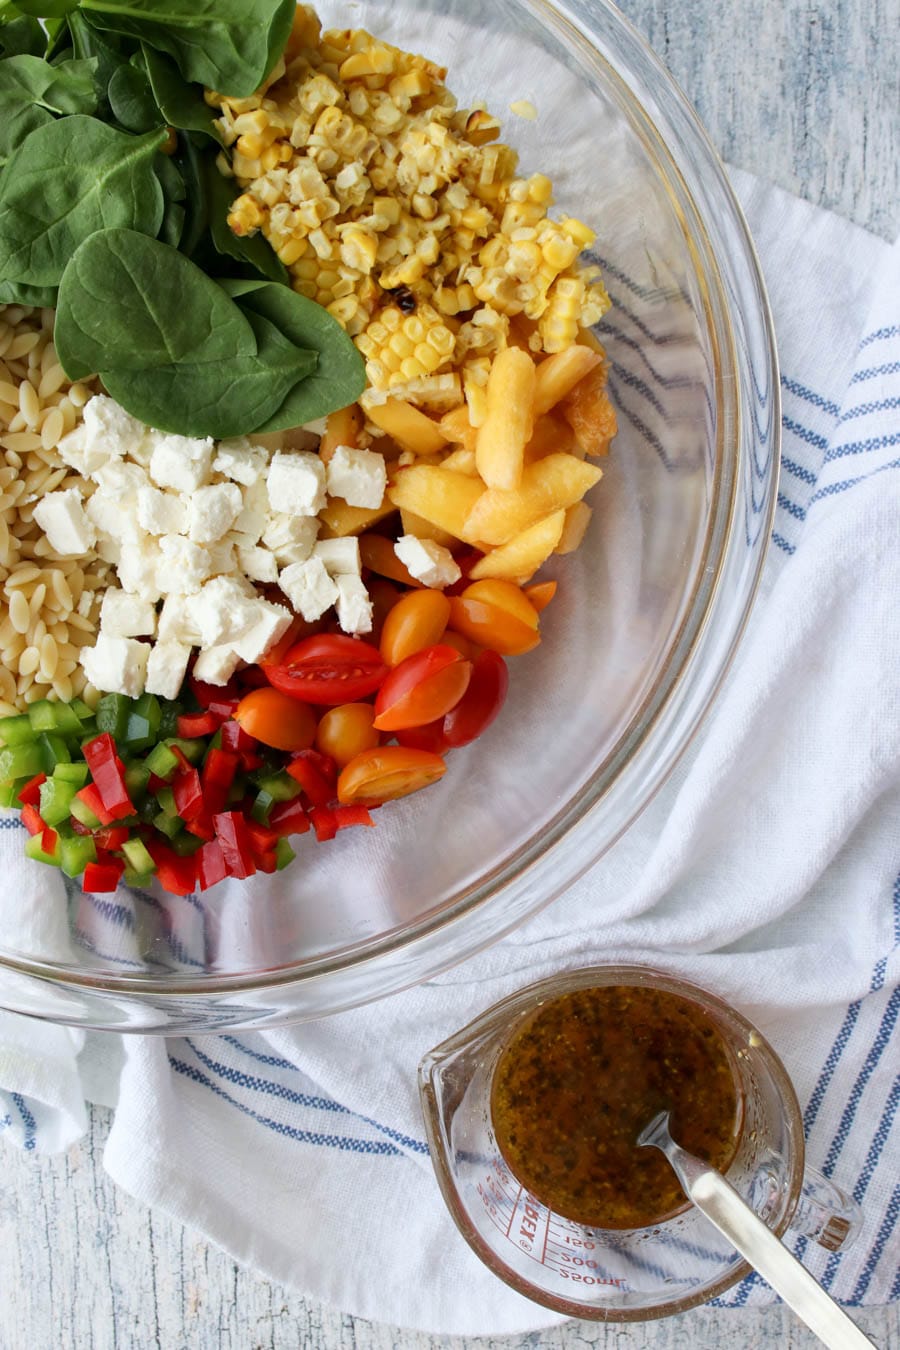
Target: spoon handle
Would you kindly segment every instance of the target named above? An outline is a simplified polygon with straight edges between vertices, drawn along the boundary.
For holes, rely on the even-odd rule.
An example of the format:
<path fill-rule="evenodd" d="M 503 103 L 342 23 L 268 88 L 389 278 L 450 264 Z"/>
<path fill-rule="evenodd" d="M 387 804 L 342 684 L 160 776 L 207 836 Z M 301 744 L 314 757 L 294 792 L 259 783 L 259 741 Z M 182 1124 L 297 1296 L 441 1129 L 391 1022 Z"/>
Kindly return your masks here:
<path fill-rule="evenodd" d="M 712 1169 L 697 1170 L 690 1178 L 681 1176 L 677 1162 L 670 1156 L 671 1161 L 692 1201 L 824 1343 L 833 1350 L 853 1350 L 874 1345 L 816 1280 L 748 1206 L 724 1177 Z"/>

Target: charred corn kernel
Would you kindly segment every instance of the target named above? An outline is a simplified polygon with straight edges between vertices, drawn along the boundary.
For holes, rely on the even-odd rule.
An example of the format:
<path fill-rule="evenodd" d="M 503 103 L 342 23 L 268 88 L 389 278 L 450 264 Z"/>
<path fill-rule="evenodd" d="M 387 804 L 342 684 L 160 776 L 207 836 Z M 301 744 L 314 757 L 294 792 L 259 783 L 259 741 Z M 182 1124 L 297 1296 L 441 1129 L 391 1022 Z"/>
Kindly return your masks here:
<path fill-rule="evenodd" d="M 234 234 L 238 236 L 245 236 L 259 229 L 264 220 L 264 213 L 254 198 L 246 193 L 235 199 L 227 219 L 228 224 Z"/>
<path fill-rule="evenodd" d="M 559 352 L 574 344 L 578 332 L 580 312 L 584 296 L 584 284 L 579 278 L 561 276 L 551 289 L 549 306 L 540 320 L 539 328 L 543 341 L 544 350 L 550 353 Z"/>
<path fill-rule="evenodd" d="M 542 256 L 549 266 L 560 272 L 571 266 L 577 257 L 580 250 L 578 244 L 571 239 L 557 233 L 552 233 L 542 245 Z"/>
<path fill-rule="evenodd" d="M 501 130 L 499 121 L 483 110 L 475 110 L 468 117 L 465 129 L 466 138 L 475 146 L 481 146 L 498 138 Z"/>
<path fill-rule="evenodd" d="M 370 272 L 375 263 L 377 250 L 377 238 L 374 232 L 358 228 L 350 228 L 343 234 L 340 252 L 342 260 L 349 266 L 361 272 Z"/>
<path fill-rule="evenodd" d="M 574 218 L 569 217 L 563 219 L 560 223 L 561 227 L 572 240 L 579 245 L 579 250 L 589 247 L 596 241 L 596 233 L 582 222 Z"/>
<path fill-rule="evenodd" d="M 394 69 L 394 58 L 390 49 L 384 46 L 372 46 L 366 51 L 353 54 L 342 63 L 339 70 L 341 80 L 347 81 L 373 75 L 382 75 L 392 73 Z"/>
<path fill-rule="evenodd" d="M 427 95 L 431 92 L 433 85 L 427 73 L 423 70 L 412 70 L 396 77 L 389 83 L 388 90 L 391 97 L 397 101 L 406 98 L 410 100 Z"/>

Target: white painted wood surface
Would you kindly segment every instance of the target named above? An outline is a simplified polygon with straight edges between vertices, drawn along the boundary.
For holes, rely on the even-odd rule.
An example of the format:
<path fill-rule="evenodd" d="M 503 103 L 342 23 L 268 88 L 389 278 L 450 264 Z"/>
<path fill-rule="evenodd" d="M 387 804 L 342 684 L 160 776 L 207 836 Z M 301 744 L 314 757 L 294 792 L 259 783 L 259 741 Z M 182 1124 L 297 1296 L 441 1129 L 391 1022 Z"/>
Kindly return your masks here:
<path fill-rule="evenodd" d="M 167 1218 L 149 1213 L 114 1187 L 101 1168 L 109 1114 L 95 1109 L 88 1137 L 64 1158 L 44 1159 L 4 1149 L 0 1197 L 0 1350 L 362 1350 L 578 1350 L 586 1345 L 639 1350 L 765 1350 L 798 1350 L 816 1344 L 785 1310 L 728 1313 L 704 1308 L 677 1320 L 625 1328 L 572 1323 L 557 1332 L 498 1340 L 435 1338 L 368 1323 L 317 1306 L 248 1272 Z M 681 0 L 623 0 L 623 9 L 649 39 L 693 101 L 725 158 L 893 240 L 900 229 L 900 3 L 896 0 Z M 858 1321 L 880 1347 L 900 1347 L 900 1307 L 863 1312 Z"/>

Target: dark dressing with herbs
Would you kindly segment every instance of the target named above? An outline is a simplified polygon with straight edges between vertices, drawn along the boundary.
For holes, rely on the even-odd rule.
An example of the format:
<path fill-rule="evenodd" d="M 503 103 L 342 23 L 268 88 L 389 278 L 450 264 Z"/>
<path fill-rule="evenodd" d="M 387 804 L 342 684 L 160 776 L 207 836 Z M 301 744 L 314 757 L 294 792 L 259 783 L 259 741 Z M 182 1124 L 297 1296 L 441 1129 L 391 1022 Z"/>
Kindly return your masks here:
<path fill-rule="evenodd" d="M 735 1154 L 740 1124 L 739 1103 L 731 1055 L 711 1018 L 693 1001 L 658 989 L 640 986 L 601 986 L 572 991 L 541 1005 L 514 1034 L 501 1055 L 492 1084 L 491 1113 L 498 1147 L 518 1182 L 558 1214 L 585 1225 L 614 1229 L 628 1229 L 654 1225 L 688 1204 L 670 1166 L 658 1149 L 637 1147 L 637 1135 L 660 1110 L 670 1110 L 672 1135 L 685 1148 L 724 1172 Z"/>

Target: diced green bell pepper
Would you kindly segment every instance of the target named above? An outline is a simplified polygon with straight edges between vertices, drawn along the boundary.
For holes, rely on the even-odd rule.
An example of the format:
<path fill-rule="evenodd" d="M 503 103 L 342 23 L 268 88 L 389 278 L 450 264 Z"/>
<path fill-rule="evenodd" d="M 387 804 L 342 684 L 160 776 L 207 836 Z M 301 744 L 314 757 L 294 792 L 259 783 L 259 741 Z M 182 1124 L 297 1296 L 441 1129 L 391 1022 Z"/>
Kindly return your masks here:
<path fill-rule="evenodd" d="M 76 795 L 72 800 L 70 807 L 70 816 L 87 828 L 93 830 L 101 828 L 101 821 L 91 809 L 81 800 Z"/>
<path fill-rule="evenodd" d="M 174 853 L 179 856 L 192 856 L 203 846 L 204 840 L 186 831 L 182 831 L 171 839 L 171 847 Z"/>
<path fill-rule="evenodd" d="M 181 704 L 171 700 L 160 700 L 160 718 L 158 734 L 161 741 L 177 737 L 178 727 L 178 718 L 182 712 Z"/>
<path fill-rule="evenodd" d="M 82 722 L 71 705 L 44 699 L 31 704 L 28 710 L 28 718 L 35 733 L 45 732 L 58 733 L 63 736 L 78 739 L 82 734 Z"/>
<path fill-rule="evenodd" d="M 70 763 L 72 759 L 71 752 L 65 738 L 60 733 L 42 732 L 38 736 L 38 743 L 42 757 L 42 767 L 44 772 L 49 775 L 53 773 L 58 764 Z"/>
<path fill-rule="evenodd" d="M 124 779 L 129 798 L 133 803 L 138 804 L 140 798 L 146 794 L 150 771 L 144 762 L 126 762 Z"/>
<path fill-rule="evenodd" d="M 276 852 L 276 867 L 278 871 L 283 870 L 292 861 L 296 858 L 296 853 L 290 844 L 287 838 L 282 837 L 277 840 L 275 854 Z"/>
<path fill-rule="evenodd" d="M 69 705 L 83 724 L 86 720 L 94 719 L 94 711 L 83 699 L 75 698 Z"/>
<path fill-rule="evenodd" d="M 119 694 L 104 694 L 99 701 L 95 714 L 97 731 L 101 733 L 108 732 L 118 744 L 123 739 L 127 721 L 133 706 L 133 701 L 126 696 Z"/>
<path fill-rule="evenodd" d="M 177 815 L 172 815 L 168 814 L 164 811 L 160 811 L 153 819 L 152 823 L 159 832 L 171 840 L 182 831 L 183 823 Z"/>
<path fill-rule="evenodd" d="M 69 838 L 60 837 L 59 845 L 62 869 L 66 876 L 79 877 L 89 863 L 96 861 L 97 856 L 95 842 L 91 836 L 75 835 Z"/>
<path fill-rule="evenodd" d="M 281 772 L 256 780 L 259 790 L 268 793 L 274 801 L 280 802 L 294 800 L 302 791 L 302 787 L 298 782 L 285 772 Z"/>
<path fill-rule="evenodd" d="M 191 764 L 198 765 L 203 758 L 206 750 L 206 742 L 202 739 L 186 739 L 175 737 L 167 740 L 165 744 L 169 746 L 177 746 Z"/>
<path fill-rule="evenodd" d="M 131 838 L 123 845 L 121 851 L 127 863 L 131 869 L 140 874 L 150 874 L 155 871 L 155 864 L 142 840 L 138 838 Z"/>
<path fill-rule="evenodd" d="M 123 741 L 125 748 L 131 751 L 145 750 L 154 745 L 158 739 L 161 714 L 159 702 L 155 695 L 144 693 L 133 705 L 127 718 Z"/>
<path fill-rule="evenodd" d="M 178 816 L 178 812 L 174 796 L 174 792 L 172 788 L 166 787 L 159 790 L 156 795 L 156 799 L 162 811 L 167 815 L 174 818 Z"/>
<path fill-rule="evenodd" d="M 21 804 L 18 798 L 18 794 L 25 786 L 30 779 L 22 778 L 0 785 L 0 807 L 11 807 L 20 808 Z"/>
<path fill-rule="evenodd" d="M 169 746 L 165 744 L 156 744 L 148 754 L 144 762 L 149 772 L 157 777 L 167 781 L 173 777 L 179 767 L 179 761 Z"/>
<path fill-rule="evenodd" d="M 44 822 L 51 826 L 57 826 L 71 817 L 71 805 L 79 785 L 51 776 L 41 785 L 39 813 Z"/>
<path fill-rule="evenodd" d="M 59 867 L 61 863 L 61 841 L 57 841 L 56 848 L 52 854 L 45 852 L 42 845 L 43 835 L 39 833 L 28 837 L 25 843 L 24 850 L 27 857 L 35 861 Z"/>
<path fill-rule="evenodd" d="M 19 716 L 13 716 L 0 719 L 0 740 L 4 745 L 12 747 L 17 745 L 33 743 L 36 739 L 36 735 L 28 716 L 24 714 Z"/>
<path fill-rule="evenodd" d="M 22 778 L 29 779 L 42 772 L 47 772 L 44 768 L 44 759 L 40 745 L 33 741 L 31 744 L 23 743 L 3 749 L 0 753 L 0 782 L 8 782 L 14 779 Z"/>
<path fill-rule="evenodd" d="M 126 867 L 122 880 L 124 884 L 132 888 L 141 889 L 147 889 L 151 883 L 153 875 L 152 873 L 140 873 L 131 868 Z"/>
<path fill-rule="evenodd" d="M 256 822 L 263 825 L 267 825 L 271 811 L 275 803 L 275 799 L 267 790 L 260 790 L 257 794 L 250 811 L 251 818 Z"/>
<path fill-rule="evenodd" d="M 53 771 L 53 777 L 69 783 L 73 783 L 79 788 L 87 784 L 89 777 L 89 769 L 87 764 L 83 762 L 71 763 L 58 763 Z"/>

